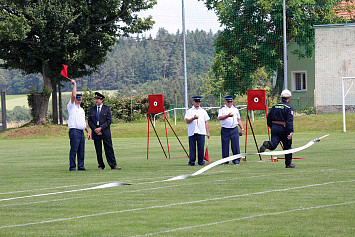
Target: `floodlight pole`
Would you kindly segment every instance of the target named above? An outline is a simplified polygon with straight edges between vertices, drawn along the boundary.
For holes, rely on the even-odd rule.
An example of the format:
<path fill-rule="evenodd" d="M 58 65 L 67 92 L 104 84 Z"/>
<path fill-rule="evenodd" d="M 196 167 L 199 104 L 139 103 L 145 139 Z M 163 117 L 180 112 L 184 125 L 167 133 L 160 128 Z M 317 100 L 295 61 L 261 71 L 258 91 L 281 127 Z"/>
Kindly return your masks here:
<path fill-rule="evenodd" d="M 283 59 L 284 63 L 284 89 L 288 89 L 287 72 L 287 41 L 286 36 L 287 38 L 286 29 L 286 0 L 283 0 L 283 49 L 284 55 Z"/>
<path fill-rule="evenodd" d="M 185 105 L 186 111 L 188 108 L 188 100 L 187 83 L 187 74 L 186 57 L 186 43 L 185 26 L 185 15 L 184 4 L 184 0 L 182 0 L 182 25 L 183 43 L 183 52 L 184 70 L 184 77 L 185 95 Z"/>

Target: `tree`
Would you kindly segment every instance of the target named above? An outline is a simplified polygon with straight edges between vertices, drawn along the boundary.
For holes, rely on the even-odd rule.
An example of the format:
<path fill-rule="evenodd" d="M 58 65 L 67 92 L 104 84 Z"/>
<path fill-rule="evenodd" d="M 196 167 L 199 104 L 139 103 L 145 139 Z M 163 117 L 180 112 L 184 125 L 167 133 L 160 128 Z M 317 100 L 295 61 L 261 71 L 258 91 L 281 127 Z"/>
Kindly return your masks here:
<path fill-rule="evenodd" d="M 73 78 L 89 75 L 97 70 L 106 58 L 106 54 L 114 44 L 119 36 L 126 36 L 132 33 L 140 33 L 151 28 L 153 22 L 150 16 L 144 19 L 138 17 L 135 13 L 150 8 L 155 4 L 157 0 L 65 0 L 1 0 L 0 5 L 0 59 L 4 60 L 1 66 L 7 69 L 20 69 L 24 74 L 39 73 L 43 75 L 43 87 L 41 93 L 33 96 L 30 102 L 34 107 L 34 120 L 37 125 L 45 121 L 50 94 L 60 80 L 64 80 L 59 75 L 63 64 L 69 65 L 68 74 Z"/>
<path fill-rule="evenodd" d="M 275 93 L 279 93 L 283 85 L 283 61 L 282 0 L 259 0 L 255 1 L 227 0 L 222 1 L 218 0 L 203 0 L 208 9 L 213 9 L 216 13 L 220 21 L 224 28 L 215 43 L 216 55 L 212 68 L 213 76 L 206 79 L 209 82 L 214 83 L 222 89 L 221 93 L 240 94 L 245 94 L 247 90 L 252 87 L 252 75 L 258 68 L 263 67 L 269 71 L 277 71 L 277 81 Z M 339 0 L 297 0 L 286 2 L 287 14 L 287 42 L 294 41 L 305 48 L 305 52 L 293 52 L 302 57 L 310 57 L 314 49 L 314 34 L 313 25 L 336 23 L 340 18 L 335 15 L 334 7 L 342 1 Z"/>

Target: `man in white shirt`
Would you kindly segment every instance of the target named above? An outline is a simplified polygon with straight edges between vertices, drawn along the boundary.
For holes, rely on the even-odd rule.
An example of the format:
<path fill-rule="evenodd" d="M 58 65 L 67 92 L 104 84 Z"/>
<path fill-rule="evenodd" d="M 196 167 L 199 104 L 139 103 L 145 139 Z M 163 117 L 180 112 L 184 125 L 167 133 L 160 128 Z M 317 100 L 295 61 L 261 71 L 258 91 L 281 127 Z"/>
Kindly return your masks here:
<path fill-rule="evenodd" d="M 186 111 L 185 117 L 185 121 L 188 125 L 189 150 L 189 159 L 188 166 L 195 166 L 196 156 L 196 144 L 197 142 L 198 154 L 198 165 L 205 165 L 204 158 L 204 151 L 205 135 L 208 139 L 210 138 L 208 122 L 210 118 L 205 110 L 200 107 L 201 101 L 202 96 L 192 96 L 193 102 L 193 106 Z"/>
<path fill-rule="evenodd" d="M 225 105 L 219 109 L 218 119 L 220 120 L 221 126 L 221 132 L 222 154 L 223 158 L 229 157 L 229 145 L 231 141 L 231 146 L 233 155 L 240 154 L 239 139 L 239 134 L 242 135 L 244 131 L 239 111 L 233 104 L 233 96 L 229 95 L 224 96 L 225 100 Z M 233 160 L 233 164 L 240 164 L 240 158 Z M 238 124 L 241 129 L 240 134 L 238 131 Z M 229 162 L 223 163 L 228 164 Z"/>
<path fill-rule="evenodd" d="M 77 94 L 76 80 L 71 80 L 72 84 L 74 85 L 71 98 L 67 106 L 68 111 L 69 115 L 68 123 L 69 131 L 70 145 L 71 147 L 69 155 L 70 166 L 69 171 L 76 171 L 76 155 L 78 162 L 78 170 L 82 171 L 86 171 L 86 168 L 84 166 L 85 144 L 85 137 L 83 131 L 84 129 L 88 134 L 88 139 L 91 140 L 91 135 L 86 124 L 85 117 L 85 113 L 84 109 L 80 106 L 82 94 Z"/>

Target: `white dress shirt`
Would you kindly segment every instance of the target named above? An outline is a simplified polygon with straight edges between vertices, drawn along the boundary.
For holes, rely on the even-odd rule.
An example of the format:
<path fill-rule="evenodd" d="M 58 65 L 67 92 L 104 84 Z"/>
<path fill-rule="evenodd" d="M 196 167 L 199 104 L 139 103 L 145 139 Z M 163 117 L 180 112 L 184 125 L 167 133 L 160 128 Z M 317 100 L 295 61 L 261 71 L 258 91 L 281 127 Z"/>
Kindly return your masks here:
<path fill-rule="evenodd" d="M 81 130 L 83 130 L 86 128 L 85 113 L 84 109 L 81 107 L 75 104 L 75 102 L 73 103 L 72 104 L 70 100 L 67 106 L 67 109 L 69 114 L 68 125 L 69 128 L 73 128 Z"/>
<path fill-rule="evenodd" d="M 220 116 L 227 115 L 230 113 L 234 114 L 233 115 L 233 117 L 227 117 L 226 119 L 222 120 L 220 120 L 221 126 L 224 128 L 234 128 L 238 126 L 238 119 L 242 118 L 240 116 L 239 110 L 236 107 L 232 105 L 230 109 L 228 106 L 224 105 L 219 110 L 218 117 Z"/>
<path fill-rule="evenodd" d="M 210 120 L 210 118 L 205 110 L 200 107 L 197 110 L 193 105 L 193 107 L 187 110 L 185 116 L 185 122 L 186 120 L 186 119 L 190 119 L 194 117 L 195 115 L 199 116 L 199 118 L 194 120 L 190 123 L 188 125 L 188 136 L 193 136 L 195 133 L 203 135 L 206 135 L 206 129 L 205 122 L 209 120 Z"/>

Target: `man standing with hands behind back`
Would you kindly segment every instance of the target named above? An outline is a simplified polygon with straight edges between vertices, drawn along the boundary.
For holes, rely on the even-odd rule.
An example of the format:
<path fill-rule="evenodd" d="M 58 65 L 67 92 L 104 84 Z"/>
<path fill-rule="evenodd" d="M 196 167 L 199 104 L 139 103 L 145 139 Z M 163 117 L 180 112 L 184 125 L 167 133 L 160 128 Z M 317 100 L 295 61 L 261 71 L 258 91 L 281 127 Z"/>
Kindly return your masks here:
<path fill-rule="evenodd" d="M 117 166 L 112 143 L 110 127 L 111 123 L 112 116 L 111 112 L 110 107 L 103 104 L 104 97 L 101 93 L 95 92 L 95 102 L 96 106 L 95 106 L 90 109 L 88 122 L 90 127 L 92 130 L 92 137 L 94 141 L 95 148 L 97 156 L 98 166 L 98 170 L 103 170 L 105 167 L 102 156 L 102 143 L 103 141 L 107 161 L 111 169 L 117 170 L 121 170 L 121 168 Z"/>

